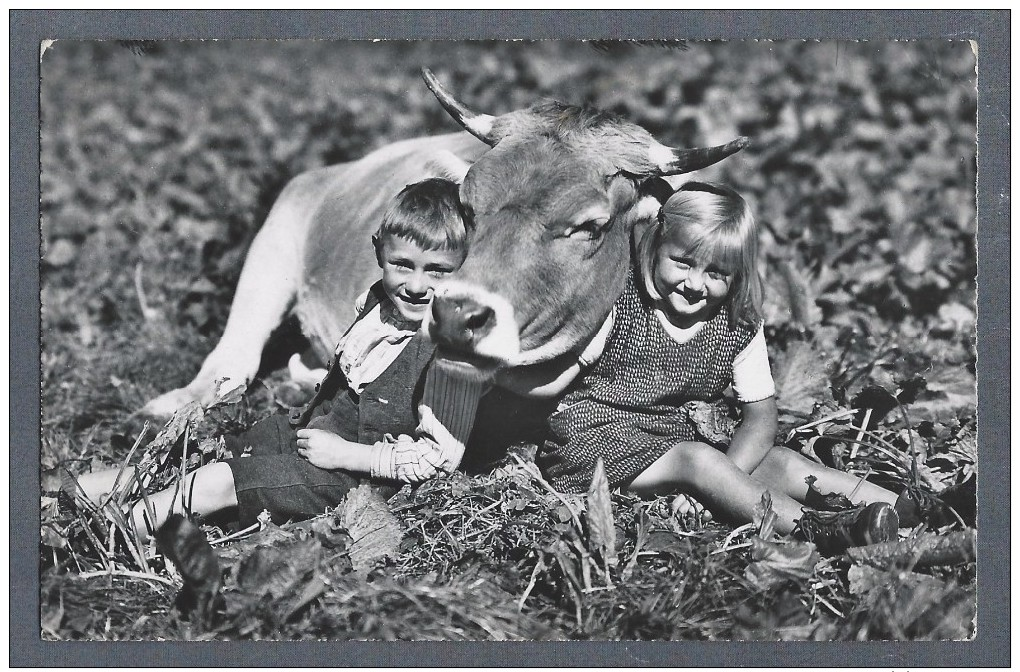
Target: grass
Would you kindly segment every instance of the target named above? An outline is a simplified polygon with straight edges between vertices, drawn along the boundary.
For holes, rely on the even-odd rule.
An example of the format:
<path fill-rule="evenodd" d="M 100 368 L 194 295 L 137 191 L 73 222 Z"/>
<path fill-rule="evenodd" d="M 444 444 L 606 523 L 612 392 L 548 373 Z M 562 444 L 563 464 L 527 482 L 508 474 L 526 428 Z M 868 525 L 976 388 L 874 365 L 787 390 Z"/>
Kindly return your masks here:
<path fill-rule="evenodd" d="M 300 403 L 279 369 L 279 354 L 302 343 L 291 324 L 277 335 L 259 377 L 243 400 L 204 412 L 170 430 L 145 424 L 134 412 L 159 392 L 187 383 L 222 331 L 245 250 L 284 182 L 302 170 L 357 157 L 392 140 L 454 128 L 417 77 L 424 64 L 480 111 L 503 113 L 545 96 L 595 104 L 643 125 L 665 143 L 702 146 L 749 134 L 753 145 L 700 177 L 728 182 L 747 196 L 765 230 L 768 335 L 782 414 L 779 441 L 822 462 L 899 489 L 906 485 L 951 501 L 955 513 L 938 522 L 945 533 L 975 527 L 976 399 L 974 384 L 974 63 L 967 43 L 689 43 L 686 49 L 596 49 L 577 43 L 158 43 L 140 52 L 113 44 L 60 41 L 42 60 L 42 490 L 56 491 L 61 467 L 79 471 L 188 453 L 188 470 L 218 456 L 216 435 L 246 427 L 280 407 Z M 154 550 L 133 548 L 130 529 L 100 529 L 103 516 L 58 514 L 52 497 L 43 501 L 41 632 L 45 639 L 634 639 L 763 640 L 951 639 L 972 637 L 975 579 L 972 559 L 931 566 L 897 563 L 875 567 L 844 557 L 818 561 L 764 587 L 750 579 L 755 531 L 675 518 L 663 501 L 611 495 L 614 548 L 593 538 L 587 498 L 556 498 L 534 477 L 527 447 L 491 474 L 451 476 L 402 491 L 389 505 L 403 541 L 364 572 L 348 562 L 350 534 L 340 510 L 304 526 L 267 529 L 245 540 L 215 545 L 223 577 L 224 611 L 209 623 L 189 622 L 173 605 L 180 580 Z M 173 485 L 183 470 L 172 459 L 149 486 Z M 288 590 L 254 590 L 250 576 L 276 576 Z M 295 610 L 292 599 L 313 595 Z"/>

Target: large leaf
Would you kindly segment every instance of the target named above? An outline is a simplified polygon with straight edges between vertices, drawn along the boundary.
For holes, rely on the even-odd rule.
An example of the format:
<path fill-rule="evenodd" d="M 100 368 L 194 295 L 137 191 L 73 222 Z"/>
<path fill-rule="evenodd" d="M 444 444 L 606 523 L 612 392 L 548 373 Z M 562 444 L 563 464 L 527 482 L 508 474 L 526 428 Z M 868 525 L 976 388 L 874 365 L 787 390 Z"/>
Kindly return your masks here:
<path fill-rule="evenodd" d="M 813 344 L 805 341 L 793 341 L 782 355 L 775 360 L 776 403 L 781 413 L 802 417 L 808 417 L 815 405 L 832 400 L 826 356 Z"/>
<path fill-rule="evenodd" d="M 924 375 L 927 384 L 925 389 L 907 409 L 912 423 L 925 420 L 933 422 L 954 422 L 959 416 L 972 414 L 976 410 L 977 398 L 976 376 L 964 366 L 956 366 L 940 365 Z"/>
<path fill-rule="evenodd" d="M 790 321 L 801 327 L 812 327 L 820 322 L 822 314 L 820 309 L 816 303 L 817 295 L 814 285 L 794 263 L 788 260 L 773 260 L 766 279 L 768 287 L 766 295 L 765 316 L 768 323 L 776 325 Z"/>
<path fill-rule="evenodd" d="M 598 552 L 602 557 L 607 565 L 615 565 L 617 561 L 616 552 L 616 532 L 607 477 L 605 471 L 603 460 L 599 457 L 596 463 L 593 479 L 587 493 L 587 505 L 590 542 L 590 548 Z"/>

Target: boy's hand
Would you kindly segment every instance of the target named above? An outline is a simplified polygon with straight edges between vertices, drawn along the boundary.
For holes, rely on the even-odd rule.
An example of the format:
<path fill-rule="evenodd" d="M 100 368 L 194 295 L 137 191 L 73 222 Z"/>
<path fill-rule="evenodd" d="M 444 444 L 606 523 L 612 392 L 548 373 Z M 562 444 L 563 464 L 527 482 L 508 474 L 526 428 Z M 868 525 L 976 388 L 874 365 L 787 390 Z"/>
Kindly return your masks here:
<path fill-rule="evenodd" d="M 361 450 L 363 446 L 349 441 L 338 435 L 324 430 L 304 428 L 297 430 L 297 451 L 300 456 L 321 469 L 346 469 L 354 471 L 368 471 L 367 467 L 360 463 L 368 461 L 367 451 Z"/>

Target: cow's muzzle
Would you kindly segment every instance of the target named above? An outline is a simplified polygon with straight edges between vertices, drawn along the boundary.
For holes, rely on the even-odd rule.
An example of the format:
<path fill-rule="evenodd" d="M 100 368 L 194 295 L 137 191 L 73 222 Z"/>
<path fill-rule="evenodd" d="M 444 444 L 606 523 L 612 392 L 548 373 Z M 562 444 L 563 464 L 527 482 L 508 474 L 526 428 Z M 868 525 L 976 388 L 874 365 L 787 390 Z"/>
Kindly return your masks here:
<path fill-rule="evenodd" d="M 520 352 L 520 340 L 514 310 L 504 297 L 473 284 L 451 280 L 434 296 L 431 309 L 426 319 L 425 329 L 437 347 L 437 360 L 449 368 L 476 369 L 475 374 L 487 374 L 517 358 Z"/>
<path fill-rule="evenodd" d="M 491 307 L 481 304 L 470 297 L 460 296 L 456 297 L 437 297 L 433 303 L 430 335 L 441 349 L 458 354 L 475 354 L 480 341 L 492 331 L 495 323 L 495 312 Z"/>

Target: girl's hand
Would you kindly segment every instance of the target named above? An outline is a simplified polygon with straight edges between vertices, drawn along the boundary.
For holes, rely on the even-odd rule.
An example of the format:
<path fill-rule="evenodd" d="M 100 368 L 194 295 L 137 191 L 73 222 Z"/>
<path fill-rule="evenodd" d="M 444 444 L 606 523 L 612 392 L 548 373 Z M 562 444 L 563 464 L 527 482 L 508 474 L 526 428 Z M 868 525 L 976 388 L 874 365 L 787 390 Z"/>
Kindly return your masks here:
<path fill-rule="evenodd" d="M 705 509 L 703 505 L 691 496 L 684 494 L 679 494 L 671 504 L 671 509 L 674 515 L 682 517 L 692 517 L 703 522 L 707 522 L 712 521 L 713 517 L 710 511 Z"/>
<path fill-rule="evenodd" d="M 340 436 L 324 430 L 304 428 L 297 430 L 297 453 L 316 467 L 323 469 L 351 468 L 351 455 L 353 444 Z"/>

